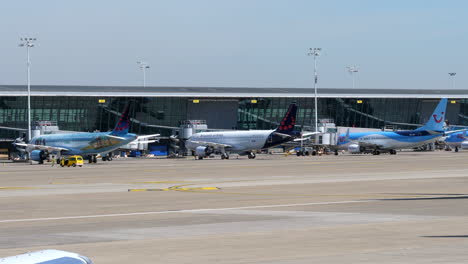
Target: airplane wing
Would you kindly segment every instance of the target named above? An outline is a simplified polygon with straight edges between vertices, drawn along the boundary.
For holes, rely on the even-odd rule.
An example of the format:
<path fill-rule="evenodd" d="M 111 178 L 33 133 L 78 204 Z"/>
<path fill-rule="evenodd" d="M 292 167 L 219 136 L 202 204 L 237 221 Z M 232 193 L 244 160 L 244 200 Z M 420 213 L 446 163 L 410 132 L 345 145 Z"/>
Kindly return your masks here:
<path fill-rule="evenodd" d="M 320 134 L 324 134 L 321 132 L 305 132 L 307 133 L 302 133 L 300 138 L 297 138 L 292 141 L 296 141 L 295 142 L 305 141 L 309 140 L 311 136 Z"/>
<path fill-rule="evenodd" d="M 302 138 L 297 138 L 292 141 L 296 142 L 305 141 L 309 140 L 309 138 L 300 137 Z"/>
<path fill-rule="evenodd" d="M 230 145 L 218 143 L 211 142 L 199 141 L 192 141 L 192 143 L 199 145 L 205 146 L 209 146 L 215 148 L 231 148 L 232 146 Z"/>
<path fill-rule="evenodd" d="M 322 132 L 308 132 L 300 134 L 303 136 L 301 137 L 309 137 L 313 135 L 322 134 Z"/>
<path fill-rule="evenodd" d="M 22 143 L 15 143 L 16 146 L 20 146 L 25 147 L 28 151 L 35 150 L 45 150 L 50 152 L 54 152 L 69 151 L 69 149 L 60 147 L 55 147 L 43 145 L 39 145 Z"/>
<path fill-rule="evenodd" d="M 467 129 L 462 129 L 460 130 L 445 131 L 444 134 L 445 135 L 450 135 L 451 134 L 460 132 L 467 131 Z"/>
<path fill-rule="evenodd" d="M 104 135 L 107 137 L 114 139 L 121 140 L 122 141 L 127 139 L 122 137 L 111 135 Z"/>
<path fill-rule="evenodd" d="M 144 141 L 132 141 L 131 143 L 145 144 L 150 143 L 158 142 L 158 140 L 146 140 Z"/>
<path fill-rule="evenodd" d="M 142 135 L 137 137 L 137 139 L 149 139 L 154 137 L 158 137 L 161 135 L 159 134 L 153 134 L 151 135 Z"/>
<path fill-rule="evenodd" d="M 381 149 L 385 147 L 383 145 L 368 143 L 370 142 L 365 142 L 357 140 L 352 140 L 351 144 L 352 143 L 356 143 L 363 147 L 370 148 Z"/>

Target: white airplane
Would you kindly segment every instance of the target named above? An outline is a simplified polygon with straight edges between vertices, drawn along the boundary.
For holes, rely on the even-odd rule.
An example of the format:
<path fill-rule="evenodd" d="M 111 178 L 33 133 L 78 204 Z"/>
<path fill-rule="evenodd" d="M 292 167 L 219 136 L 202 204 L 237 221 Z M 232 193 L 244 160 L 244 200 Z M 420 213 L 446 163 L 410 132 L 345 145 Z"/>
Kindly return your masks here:
<path fill-rule="evenodd" d="M 190 151 L 199 159 L 207 157 L 213 153 L 221 153 L 221 159 L 229 159 L 228 152 L 235 153 L 242 155 L 248 155 L 248 159 L 254 159 L 256 156 L 253 150 L 268 148 L 282 144 L 289 141 L 297 141 L 304 140 L 305 137 L 320 133 L 321 132 L 311 132 L 302 134 L 293 130 L 296 123 L 297 106 L 293 102 L 288 109 L 278 128 L 273 130 L 260 130 L 238 131 L 201 132 L 193 135 L 186 141 L 186 148 Z"/>
<path fill-rule="evenodd" d="M 14 256 L 4 258 L 0 258 L 0 263 L 3 264 L 93 264 L 93 262 L 88 258 L 75 253 L 57 250 L 50 249 L 48 250 L 36 251 Z"/>

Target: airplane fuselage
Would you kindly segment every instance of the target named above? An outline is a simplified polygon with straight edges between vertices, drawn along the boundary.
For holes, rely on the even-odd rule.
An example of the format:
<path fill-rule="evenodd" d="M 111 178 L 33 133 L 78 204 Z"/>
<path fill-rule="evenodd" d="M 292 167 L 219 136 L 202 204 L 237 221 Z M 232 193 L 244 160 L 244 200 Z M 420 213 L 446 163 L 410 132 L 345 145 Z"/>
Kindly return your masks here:
<path fill-rule="evenodd" d="M 128 133 L 118 138 L 110 136 L 111 132 L 99 132 L 97 133 L 78 133 L 56 134 L 42 135 L 34 138 L 30 141 L 32 144 L 56 147 L 68 149 L 68 151 L 63 151 L 63 155 L 89 155 L 110 152 L 136 139 L 138 137 L 134 134 Z"/>
<path fill-rule="evenodd" d="M 397 149 L 411 148 L 434 142 L 444 134 L 440 132 L 421 130 L 414 130 L 410 131 L 381 132 L 369 132 L 349 133 L 349 140 L 345 141 L 346 135 L 341 133 L 338 139 L 337 148 L 341 150 L 346 150 L 350 144 L 357 143 L 363 146 L 378 146 L 376 149 L 386 150 Z"/>
<path fill-rule="evenodd" d="M 292 136 L 275 133 L 275 130 L 251 130 L 249 131 L 231 131 L 209 132 L 202 132 L 192 135 L 186 142 L 186 147 L 190 150 L 195 150 L 196 147 L 203 145 L 196 142 L 207 142 L 227 145 L 231 146 L 228 150 L 235 153 L 241 153 L 272 147 L 294 139 Z"/>
<path fill-rule="evenodd" d="M 461 148 L 463 147 L 464 148 L 468 146 L 468 140 L 465 135 L 467 133 L 463 131 L 464 132 L 461 132 L 455 133 L 449 136 L 444 140 L 445 144 L 451 147 Z"/>

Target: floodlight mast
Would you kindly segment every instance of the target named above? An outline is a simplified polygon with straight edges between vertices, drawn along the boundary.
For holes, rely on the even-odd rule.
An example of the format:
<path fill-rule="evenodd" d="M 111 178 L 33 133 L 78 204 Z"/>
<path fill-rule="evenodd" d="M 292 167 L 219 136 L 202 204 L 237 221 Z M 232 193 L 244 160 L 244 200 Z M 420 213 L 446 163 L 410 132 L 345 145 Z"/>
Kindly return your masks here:
<path fill-rule="evenodd" d="M 317 84 L 318 80 L 317 67 L 317 61 L 316 57 L 320 55 L 321 48 L 309 48 L 309 53 L 306 55 L 311 56 L 313 56 L 314 60 L 314 94 L 315 100 L 314 98 L 315 110 L 315 132 L 318 132 L 318 116 L 317 97 Z"/>
<path fill-rule="evenodd" d="M 450 89 L 454 89 L 454 80 L 456 73 L 457 72 L 449 72 L 448 75 L 449 73 L 450 83 L 450 87 L 451 85 Z"/>
<path fill-rule="evenodd" d="M 21 44 L 20 42 L 19 47 L 26 47 L 27 53 L 27 87 L 28 93 L 27 97 L 28 109 L 28 141 L 31 140 L 31 103 L 30 96 L 31 98 L 30 81 L 30 64 L 31 66 L 30 57 L 30 48 L 34 47 L 35 46 L 34 42 L 36 41 L 36 38 L 32 38 L 24 37 L 25 38 L 20 38 Z"/>
<path fill-rule="evenodd" d="M 355 86 L 355 73 L 358 73 L 359 71 L 358 67 L 355 65 L 353 66 L 347 66 L 346 69 L 351 75 L 352 77 L 352 87 L 354 90 Z"/>
<path fill-rule="evenodd" d="M 137 61 L 137 65 L 138 64 L 140 69 L 142 70 L 143 76 L 143 87 L 146 87 L 146 69 L 149 69 L 150 67 L 148 63 L 141 61 Z"/>

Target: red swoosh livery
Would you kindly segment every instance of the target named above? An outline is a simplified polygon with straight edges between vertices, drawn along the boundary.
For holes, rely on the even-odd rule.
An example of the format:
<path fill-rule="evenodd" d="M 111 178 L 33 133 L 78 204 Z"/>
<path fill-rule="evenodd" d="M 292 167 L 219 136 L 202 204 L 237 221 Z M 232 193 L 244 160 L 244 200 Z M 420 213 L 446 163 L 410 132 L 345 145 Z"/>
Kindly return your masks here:
<path fill-rule="evenodd" d="M 437 123 L 441 123 L 443 119 L 444 112 L 442 112 L 441 115 L 442 115 L 440 119 L 437 119 L 437 115 L 435 113 L 433 116 L 435 122 Z"/>

